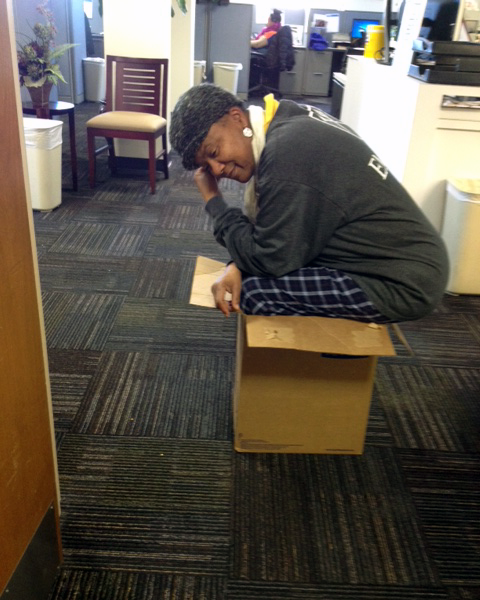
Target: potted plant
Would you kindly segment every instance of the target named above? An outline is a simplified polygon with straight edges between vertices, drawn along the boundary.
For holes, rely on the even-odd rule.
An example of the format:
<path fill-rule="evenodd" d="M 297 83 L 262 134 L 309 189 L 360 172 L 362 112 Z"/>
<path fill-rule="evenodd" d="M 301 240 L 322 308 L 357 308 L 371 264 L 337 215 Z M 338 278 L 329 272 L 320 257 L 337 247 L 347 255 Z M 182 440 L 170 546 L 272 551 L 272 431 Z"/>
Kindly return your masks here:
<path fill-rule="evenodd" d="M 17 55 L 20 78 L 20 85 L 25 86 L 29 92 L 34 106 L 44 106 L 48 104 L 51 87 L 61 81 L 66 82 L 56 61 L 60 57 L 76 44 L 64 44 L 56 46 L 54 41 L 57 31 L 52 13 L 48 6 L 48 0 L 44 0 L 37 6 L 37 10 L 47 23 L 37 22 L 32 28 L 33 36 L 27 38 L 25 43 L 18 44 Z"/>

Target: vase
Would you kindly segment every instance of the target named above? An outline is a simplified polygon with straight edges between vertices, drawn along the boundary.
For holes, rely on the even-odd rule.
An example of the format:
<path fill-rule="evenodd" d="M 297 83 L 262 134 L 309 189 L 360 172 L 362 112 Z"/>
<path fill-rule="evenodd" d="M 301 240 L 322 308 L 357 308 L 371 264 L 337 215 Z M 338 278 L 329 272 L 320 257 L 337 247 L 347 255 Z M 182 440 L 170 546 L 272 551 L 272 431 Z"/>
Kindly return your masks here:
<path fill-rule="evenodd" d="M 36 87 L 32 87 L 28 86 L 27 89 L 30 95 L 33 107 L 43 107 L 48 106 L 50 94 L 53 83 L 46 81 L 42 86 Z"/>

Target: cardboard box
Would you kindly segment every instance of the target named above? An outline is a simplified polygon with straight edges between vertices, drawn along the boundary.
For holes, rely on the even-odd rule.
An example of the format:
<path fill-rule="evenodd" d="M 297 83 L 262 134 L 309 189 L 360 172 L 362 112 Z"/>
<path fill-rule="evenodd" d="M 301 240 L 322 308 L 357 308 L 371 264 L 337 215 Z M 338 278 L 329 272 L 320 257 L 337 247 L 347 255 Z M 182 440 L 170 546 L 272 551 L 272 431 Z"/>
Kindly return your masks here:
<path fill-rule="evenodd" d="M 361 454 L 363 450 L 377 360 L 378 356 L 396 354 L 385 326 L 361 323 L 351 320 L 316 317 L 263 317 L 239 315 L 238 320 L 234 407 L 235 450 L 242 452 L 309 453 L 334 454 Z M 210 290 L 212 282 L 223 272 L 224 264 L 198 256 L 191 299 L 191 303 L 214 307 Z"/>

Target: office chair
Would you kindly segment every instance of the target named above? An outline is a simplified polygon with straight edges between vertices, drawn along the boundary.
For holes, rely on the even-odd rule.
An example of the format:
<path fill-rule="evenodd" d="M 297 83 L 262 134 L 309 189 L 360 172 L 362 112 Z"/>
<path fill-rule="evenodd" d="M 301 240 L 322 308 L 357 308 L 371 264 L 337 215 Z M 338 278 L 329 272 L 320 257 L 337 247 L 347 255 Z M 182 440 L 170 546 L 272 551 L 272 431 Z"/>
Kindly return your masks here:
<path fill-rule="evenodd" d="M 168 158 L 166 142 L 167 124 L 166 118 L 167 102 L 168 59 L 150 59 L 107 56 L 107 78 L 105 111 L 87 121 L 87 135 L 90 187 L 95 188 L 95 156 L 108 148 L 110 157 L 110 165 L 112 172 L 116 172 L 115 156 L 113 138 L 140 140 L 148 141 L 149 167 L 149 176 L 151 193 L 155 193 L 157 158 L 162 157 L 161 163 L 166 179 L 168 179 Z M 107 144 L 95 150 L 95 137 L 106 137 Z M 162 137 L 162 149 L 156 152 L 156 140 Z"/>
<path fill-rule="evenodd" d="M 270 40 L 266 52 L 251 50 L 250 76 L 248 96 L 262 95 L 272 93 L 280 98 L 281 96 L 279 89 L 279 80 L 281 71 L 291 71 L 295 63 L 292 34 L 290 26 L 283 26 L 279 30 Z"/>

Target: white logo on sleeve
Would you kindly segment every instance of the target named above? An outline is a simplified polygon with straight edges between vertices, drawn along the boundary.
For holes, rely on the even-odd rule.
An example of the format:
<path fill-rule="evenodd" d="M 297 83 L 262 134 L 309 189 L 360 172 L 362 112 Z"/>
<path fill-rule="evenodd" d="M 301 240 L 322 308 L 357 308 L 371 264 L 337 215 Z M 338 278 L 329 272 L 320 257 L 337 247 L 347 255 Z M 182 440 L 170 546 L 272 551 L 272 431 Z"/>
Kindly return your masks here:
<path fill-rule="evenodd" d="M 368 166 L 373 168 L 384 180 L 387 178 L 388 174 L 388 169 L 382 164 L 380 160 L 376 155 L 372 155 L 368 164 Z"/>

